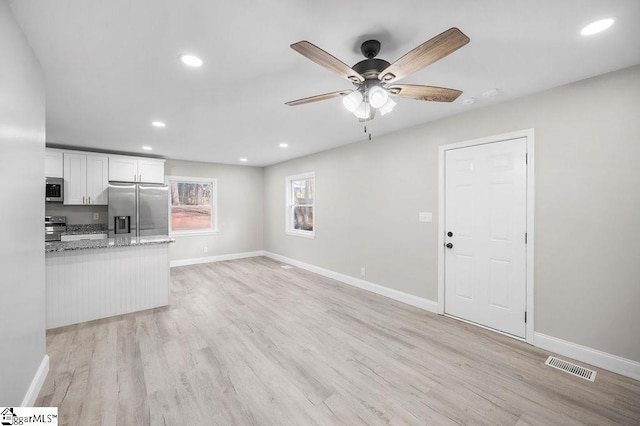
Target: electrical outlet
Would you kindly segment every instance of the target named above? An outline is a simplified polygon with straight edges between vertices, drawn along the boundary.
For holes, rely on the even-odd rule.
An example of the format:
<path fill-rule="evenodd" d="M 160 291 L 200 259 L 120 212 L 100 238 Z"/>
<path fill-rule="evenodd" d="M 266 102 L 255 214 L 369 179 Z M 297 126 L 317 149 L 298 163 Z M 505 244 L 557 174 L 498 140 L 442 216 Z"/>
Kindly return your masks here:
<path fill-rule="evenodd" d="M 361 276 L 364 276 L 362 277 L 366 276 L 366 272 L 365 267 L 361 267 L 361 271 L 360 272 Z"/>
<path fill-rule="evenodd" d="M 208 248 L 209 247 L 205 246 L 203 248 L 203 253 L 207 253 L 208 252 Z"/>
<path fill-rule="evenodd" d="M 99 220 L 99 213 L 93 213 L 93 220 Z"/>
<path fill-rule="evenodd" d="M 419 221 L 422 222 L 432 222 L 432 212 L 419 212 Z"/>

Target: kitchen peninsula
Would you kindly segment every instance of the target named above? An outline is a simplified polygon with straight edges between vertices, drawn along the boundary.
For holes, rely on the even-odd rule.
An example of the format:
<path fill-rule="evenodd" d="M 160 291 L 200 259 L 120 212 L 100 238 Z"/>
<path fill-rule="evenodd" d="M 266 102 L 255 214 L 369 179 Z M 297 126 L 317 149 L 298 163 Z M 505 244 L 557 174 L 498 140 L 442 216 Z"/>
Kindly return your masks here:
<path fill-rule="evenodd" d="M 52 187 L 45 208 L 45 225 L 52 225 L 50 231 L 45 233 L 46 295 L 46 328 L 49 329 L 168 305 L 170 284 L 168 244 L 175 241 L 167 236 L 167 190 L 164 184 L 164 160 L 160 159 L 51 148 L 46 148 L 45 174 Z M 67 215 L 73 216 L 72 223 L 67 223 Z"/>
<path fill-rule="evenodd" d="M 125 237 L 49 243 L 45 243 L 46 261 L 46 325 L 47 329 L 168 305 L 170 280 L 168 254 L 168 244 L 176 240 L 166 236 L 153 237 Z"/>

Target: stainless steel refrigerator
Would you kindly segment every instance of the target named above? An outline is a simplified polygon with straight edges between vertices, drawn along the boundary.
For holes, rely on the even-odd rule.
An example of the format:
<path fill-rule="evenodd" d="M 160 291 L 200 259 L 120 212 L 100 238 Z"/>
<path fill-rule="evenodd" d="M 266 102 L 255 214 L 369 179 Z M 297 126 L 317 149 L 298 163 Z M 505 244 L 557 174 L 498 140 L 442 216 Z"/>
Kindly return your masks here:
<path fill-rule="evenodd" d="M 122 182 L 110 182 L 108 197 L 108 233 L 110 238 L 124 236 L 137 237 L 161 235 L 168 235 L 168 186 L 159 184 L 128 183 Z"/>

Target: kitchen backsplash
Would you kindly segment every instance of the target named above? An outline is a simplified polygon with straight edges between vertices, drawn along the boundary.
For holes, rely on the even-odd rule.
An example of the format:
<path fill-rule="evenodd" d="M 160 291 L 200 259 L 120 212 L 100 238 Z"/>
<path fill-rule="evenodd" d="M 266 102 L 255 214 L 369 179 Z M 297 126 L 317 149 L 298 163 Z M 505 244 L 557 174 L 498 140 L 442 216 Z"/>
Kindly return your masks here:
<path fill-rule="evenodd" d="M 104 205 L 69 205 L 46 203 L 45 206 L 45 215 L 50 216 L 67 216 L 67 225 L 98 225 L 102 224 L 106 225 L 108 220 L 108 206 Z M 97 215 L 97 219 L 93 218 Z"/>
<path fill-rule="evenodd" d="M 67 225 L 67 229 L 65 233 L 67 235 L 81 234 L 102 233 L 108 233 L 107 224 L 83 224 L 77 225 Z"/>

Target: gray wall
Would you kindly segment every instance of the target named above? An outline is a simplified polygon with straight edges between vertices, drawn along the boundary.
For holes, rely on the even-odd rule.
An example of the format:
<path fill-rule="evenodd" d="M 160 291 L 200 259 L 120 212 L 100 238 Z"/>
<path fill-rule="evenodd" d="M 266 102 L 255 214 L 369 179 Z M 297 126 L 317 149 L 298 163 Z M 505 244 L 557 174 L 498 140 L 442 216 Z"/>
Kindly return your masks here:
<path fill-rule="evenodd" d="M 640 173 L 637 166 L 640 155 L 640 65 L 548 91 L 495 105 L 396 133 L 268 167 L 265 171 L 265 250 L 358 278 L 361 266 L 366 267 L 367 281 L 436 301 L 437 292 L 438 146 L 528 128 L 535 128 L 536 157 L 535 254 L 535 330 L 541 333 L 640 362 L 640 342 L 634 329 L 640 321 L 640 225 Z M 284 231 L 285 175 L 316 171 L 316 240 L 287 236 Z M 418 223 L 418 211 L 434 212 L 434 223 Z M 402 112 L 398 109 L 384 120 Z"/>
<path fill-rule="evenodd" d="M 237 166 L 173 160 L 168 160 L 165 165 L 165 175 L 172 176 L 217 178 L 218 192 L 218 234 L 212 235 L 188 236 L 176 236 L 176 242 L 170 245 L 170 258 L 173 261 L 263 250 L 263 169 L 255 167 Z M 204 253 L 203 249 L 206 245 L 208 252 Z"/>
<path fill-rule="evenodd" d="M 0 327 L 0 406 L 14 406 L 21 403 L 45 354 L 45 307 L 43 225 L 44 205 L 44 167 L 29 167 L 34 164 L 44 164 L 45 124 L 45 103 L 44 76 L 38 61 L 13 16 L 6 1 L 0 3 L 0 51 L 2 55 L 2 65 L 0 69 L 0 181 L 4 182 L 0 210 L 0 221 L 3 225 L 2 240 L 0 247 L 0 291 L 2 303 Z"/>

